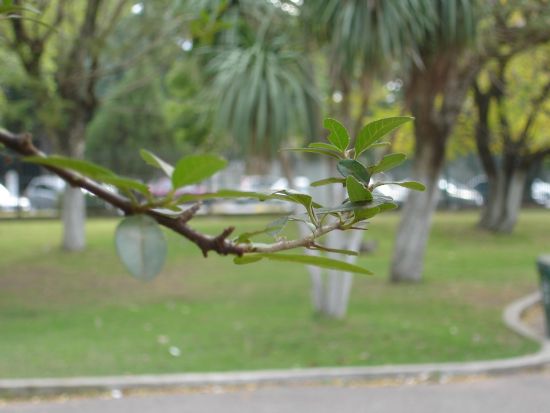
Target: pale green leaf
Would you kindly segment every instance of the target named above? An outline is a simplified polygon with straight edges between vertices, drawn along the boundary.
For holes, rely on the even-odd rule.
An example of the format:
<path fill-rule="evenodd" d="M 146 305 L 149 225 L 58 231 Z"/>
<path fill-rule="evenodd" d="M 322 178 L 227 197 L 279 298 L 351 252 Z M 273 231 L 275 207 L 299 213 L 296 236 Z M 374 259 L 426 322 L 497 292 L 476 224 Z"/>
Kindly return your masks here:
<path fill-rule="evenodd" d="M 382 186 L 383 185 L 396 185 L 410 189 L 418 191 L 425 191 L 426 187 L 422 183 L 414 181 L 404 181 L 402 182 L 380 182 L 375 184 L 374 187 Z"/>
<path fill-rule="evenodd" d="M 315 187 L 331 184 L 337 183 L 342 184 L 345 182 L 345 178 L 340 178 L 332 177 L 330 178 L 322 179 L 311 183 L 310 186 Z"/>
<path fill-rule="evenodd" d="M 255 192 L 243 191 L 226 189 L 222 189 L 216 192 L 199 194 L 183 194 L 177 198 L 176 203 L 183 203 L 207 199 L 235 199 L 242 198 L 257 199 L 263 201 L 270 199 L 271 196 L 266 194 Z"/>
<path fill-rule="evenodd" d="M 342 153 L 339 148 L 332 144 L 330 144 L 322 142 L 313 142 L 308 145 L 309 148 L 323 149 L 331 151 L 334 151 L 338 153 Z"/>
<path fill-rule="evenodd" d="M 333 157 L 337 159 L 341 159 L 343 157 L 340 153 L 319 148 L 284 148 L 280 150 L 283 150 L 299 152 L 303 152 L 312 153 L 329 156 Z"/>
<path fill-rule="evenodd" d="M 291 254 L 271 253 L 256 253 L 254 254 L 248 254 L 242 257 L 235 257 L 234 262 L 237 264 L 247 264 L 258 261 L 263 258 L 274 261 L 279 261 L 290 262 L 321 267 L 323 268 L 369 275 L 373 274 L 372 272 L 362 267 L 342 261 L 322 256 L 304 255 Z"/>
<path fill-rule="evenodd" d="M 238 242 L 250 242 L 251 237 L 263 234 L 268 234 L 275 238 L 285 227 L 289 220 L 289 216 L 285 216 L 275 220 L 271 222 L 264 228 L 260 230 L 251 232 L 247 232 L 239 235 L 236 240 Z"/>
<path fill-rule="evenodd" d="M 169 178 L 173 175 L 174 167 L 157 156 L 151 152 L 144 149 L 140 149 L 140 154 L 143 160 L 148 164 L 154 167 L 161 169 Z"/>
<path fill-rule="evenodd" d="M 154 219 L 145 215 L 136 215 L 128 217 L 121 221 L 117 227 L 115 236 L 116 250 L 122 262 L 126 268 L 134 277 L 145 281 L 153 279 L 162 269 L 165 259 L 167 250 L 165 238 L 163 233 Z"/>

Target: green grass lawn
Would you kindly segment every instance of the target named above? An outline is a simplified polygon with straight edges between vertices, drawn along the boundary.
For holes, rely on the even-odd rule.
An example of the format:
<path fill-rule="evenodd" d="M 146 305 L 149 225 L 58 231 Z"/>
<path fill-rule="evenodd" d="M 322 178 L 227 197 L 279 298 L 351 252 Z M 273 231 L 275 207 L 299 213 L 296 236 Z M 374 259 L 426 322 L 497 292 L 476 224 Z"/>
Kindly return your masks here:
<path fill-rule="evenodd" d="M 314 318 L 310 309 L 308 275 L 300 265 L 260 263 L 248 266 L 234 266 L 230 258 L 214 257 L 204 260 L 196 247 L 170 233 L 169 260 L 162 274 L 151 283 L 138 282 L 126 274 L 115 255 L 113 235 L 117 220 L 90 220 L 87 226 L 89 247 L 84 253 L 64 254 L 58 250 L 61 227 L 57 221 L 0 222 L 0 378 L 214 371 L 253 369 L 470 360 L 513 356 L 533 351 L 538 347 L 508 331 L 501 322 L 502 309 L 510 301 L 537 288 L 536 256 L 550 247 L 550 213 L 546 211 L 525 211 L 513 236 L 495 236 L 475 230 L 476 213 L 442 213 L 437 215 L 427 255 L 424 282 L 417 285 L 392 285 L 387 282 L 387 273 L 398 215 L 387 214 L 374 219 L 365 238 L 377 240 L 378 250 L 360 259 L 360 264 L 375 271 L 377 276 L 356 276 L 348 316 L 343 322 Z M 261 225 L 261 218 L 199 218 L 192 223 L 202 230 L 215 232 L 232 220 L 243 231 Z"/>

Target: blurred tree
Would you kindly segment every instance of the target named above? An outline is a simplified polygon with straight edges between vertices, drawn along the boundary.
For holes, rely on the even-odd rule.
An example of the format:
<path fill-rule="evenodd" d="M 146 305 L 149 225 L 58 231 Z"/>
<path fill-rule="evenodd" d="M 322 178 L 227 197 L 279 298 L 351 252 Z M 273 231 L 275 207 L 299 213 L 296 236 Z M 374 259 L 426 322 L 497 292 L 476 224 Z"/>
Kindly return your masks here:
<path fill-rule="evenodd" d="M 316 94 L 312 79 L 307 70 L 308 59 L 300 49 L 300 45 L 290 41 L 288 32 L 296 25 L 296 18 L 267 2 L 236 1 L 228 3 L 224 1 L 201 1 L 200 4 L 216 16 L 222 29 L 213 37 L 206 39 L 202 32 L 195 33 L 199 44 L 205 45 L 206 71 L 211 77 L 210 100 L 214 102 L 214 126 L 217 133 L 231 136 L 245 155 L 247 174 L 267 174 L 270 169 L 270 161 L 276 157 L 281 144 L 298 130 L 310 136 L 316 132 L 318 122 L 315 116 Z"/>
<path fill-rule="evenodd" d="M 162 108 L 164 101 L 161 80 L 157 76 L 157 70 L 149 68 L 131 69 L 124 74 L 123 78 L 112 86 L 109 96 L 104 102 L 87 128 L 86 158 L 97 162 L 113 169 L 121 173 L 141 177 L 143 168 L 143 163 L 139 155 L 139 149 L 145 147 L 155 147 L 160 156 L 170 152 L 175 155 L 178 151 L 177 147 L 169 135 L 167 126 L 164 120 Z"/>
<path fill-rule="evenodd" d="M 211 131 L 211 111 L 206 103 L 199 98 L 204 81 L 194 62 L 190 58 L 180 59 L 172 58 L 177 61 L 167 73 L 163 73 L 156 62 L 145 62 L 125 73 L 122 78 L 110 83 L 108 95 L 87 130 L 86 158 L 107 166 L 121 173 L 145 179 L 142 160 L 139 153 L 140 148 L 154 148 L 156 154 L 169 162 L 175 163 L 184 153 L 188 154 L 198 150 L 211 150 L 222 151 L 224 144 L 222 140 L 213 141 Z"/>
<path fill-rule="evenodd" d="M 415 118 L 415 150 L 412 177 L 426 184 L 427 190 L 421 194 L 410 194 L 404 207 L 397 235 L 390 274 L 391 281 L 419 281 L 422 275 L 425 250 L 431 227 L 431 219 L 437 203 L 438 191 L 438 181 L 444 162 L 448 139 L 461 110 L 471 82 L 483 64 L 483 58 L 472 49 L 467 47 L 473 42 L 480 13 L 474 0 L 457 1 L 453 0 L 427 1 L 434 6 L 436 15 L 435 24 L 427 30 L 418 46 L 420 62 L 410 66 L 406 77 L 405 90 L 407 104 Z"/>
<path fill-rule="evenodd" d="M 145 10 L 153 8 L 140 3 L 134 4 L 127 0 L 107 1 L 102 0 L 74 1 L 59 0 L 53 1 L 39 0 L 25 3 L 21 0 L 13 0 L 14 5 L 32 4 L 34 9 L 20 12 L 23 18 L 11 18 L 0 21 L 0 36 L 7 47 L 18 59 L 21 68 L 27 76 L 27 90 L 36 106 L 36 118 L 58 152 L 73 157 L 80 158 L 84 156 L 86 128 L 100 105 L 98 89 L 100 79 L 120 73 L 132 66 L 147 52 L 166 43 L 168 32 L 172 35 L 181 23 L 172 15 L 166 1 L 157 2 L 156 6 L 163 10 L 164 24 L 158 24 L 158 15 L 155 25 L 141 25 L 141 30 L 126 33 L 125 41 L 117 45 L 119 52 L 126 49 L 125 53 L 108 52 L 109 41 L 122 21 L 138 17 Z M 85 247 L 84 224 L 85 215 L 83 193 L 78 189 L 68 186 L 63 201 L 62 219 L 64 224 L 63 247 L 67 250 L 79 250 Z M 136 52 L 136 45 L 142 46 Z M 32 10 L 39 12 L 37 17 Z"/>
<path fill-rule="evenodd" d="M 420 281 L 423 268 L 423 258 L 431 224 L 431 218 L 437 202 L 437 182 L 444 161 L 448 140 L 459 115 L 471 84 L 483 67 L 492 56 L 499 55 L 499 47 L 523 47 L 546 41 L 550 34 L 549 8 L 547 0 L 517 0 L 512 2 L 451 1 L 438 0 L 432 3 L 437 7 L 438 22 L 432 31 L 427 32 L 424 41 L 418 46 L 423 64 L 411 67 L 406 85 L 407 102 L 415 119 L 415 157 L 413 163 L 413 179 L 424 182 L 428 188 L 427 192 L 411 194 L 403 211 L 403 216 L 397 235 L 390 278 L 394 281 Z M 477 47 L 473 47 L 473 39 L 480 30 Z M 503 22 L 503 16 L 510 16 L 509 21 Z"/>
<path fill-rule="evenodd" d="M 427 3 L 414 0 L 396 2 L 320 0 L 313 2 L 305 2 L 303 8 L 303 18 L 325 56 L 329 81 L 327 87 L 328 113 L 343 120 L 352 137 L 356 137 L 364 123 L 367 114 L 373 112 L 370 103 L 376 81 L 380 79 L 384 82 L 395 76 L 396 72 L 391 64 L 397 61 L 402 63 L 411 59 L 417 54 L 416 44 L 424 34 L 433 24 L 433 11 Z M 320 268 L 308 268 L 312 281 L 314 306 L 319 313 L 340 318 L 346 314 L 352 282 L 352 274 L 336 271 L 329 271 L 325 274 Z M 337 233 L 330 234 L 328 242 L 332 248 L 341 249 L 359 250 L 363 236 L 359 230 L 349 234 Z M 339 199 L 341 187 L 327 187 L 326 200 Z M 352 263 L 356 258 L 352 256 L 344 258 Z"/>
<path fill-rule="evenodd" d="M 473 85 L 477 114 L 475 134 L 478 151 L 489 185 L 489 195 L 479 223 L 480 227 L 497 232 L 511 232 L 516 223 L 523 196 L 525 182 L 530 168 L 541 162 L 545 157 L 550 156 L 550 136 L 547 132 L 550 124 L 550 48 L 546 45 L 530 50 L 526 48 L 506 48 L 508 53 L 495 58 Z"/>

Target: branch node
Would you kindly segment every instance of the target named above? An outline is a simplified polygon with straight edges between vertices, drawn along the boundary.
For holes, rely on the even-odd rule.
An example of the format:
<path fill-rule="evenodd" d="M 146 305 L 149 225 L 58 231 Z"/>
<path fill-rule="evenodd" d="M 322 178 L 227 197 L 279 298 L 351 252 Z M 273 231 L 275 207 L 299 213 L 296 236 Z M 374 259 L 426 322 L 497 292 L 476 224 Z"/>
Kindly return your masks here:
<path fill-rule="evenodd" d="M 184 211 L 179 215 L 177 219 L 181 224 L 185 224 L 192 219 L 195 214 L 197 213 L 200 208 L 200 203 L 196 203 Z"/>

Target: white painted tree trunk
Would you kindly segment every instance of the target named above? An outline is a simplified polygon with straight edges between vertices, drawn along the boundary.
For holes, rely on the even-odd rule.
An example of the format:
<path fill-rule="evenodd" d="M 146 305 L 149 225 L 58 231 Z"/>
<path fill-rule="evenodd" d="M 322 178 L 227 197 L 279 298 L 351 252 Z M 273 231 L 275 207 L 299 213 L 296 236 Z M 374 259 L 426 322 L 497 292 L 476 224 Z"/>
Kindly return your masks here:
<path fill-rule="evenodd" d="M 85 239 L 85 198 L 84 194 L 80 188 L 75 188 L 67 185 L 63 197 L 62 209 L 63 235 L 62 248 L 67 251 L 80 251 L 84 249 L 86 244 Z"/>
<path fill-rule="evenodd" d="M 312 305 L 315 313 L 325 316 L 339 319 L 344 318 L 347 312 L 353 279 L 353 275 L 346 272 L 331 270 L 324 270 L 318 267 L 312 266 L 306 266 L 310 276 L 311 286 L 311 295 Z M 334 231 L 327 235 L 327 240 L 326 245 L 331 248 L 346 249 L 358 251 L 363 237 L 363 231 L 355 231 Z M 328 254 L 332 258 L 352 263 L 356 263 L 357 257 L 333 253 Z M 310 230 L 304 225 L 300 225 L 300 230 L 301 236 L 307 236 Z M 320 255 L 320 251 L 306 250 L 306 254 L 313 255 Z"/>
<path fill-rule="evenodd" d="M 62 210 L 61 214 L 63 226 L 63 231 L 62 248 L 66 251 L 80 251 L 84 249 L 86 245 L 85 232 L 85 223 L 86 213 L 85 196 L 83 192 L 80 188 L 73 188 L 67 184 L 62 201 Z M 70 138 L 64 150 L 68 156 L 79 159 L 82 159 L 84 155 L 85 141 L 84 139 L 86 124 L 82 121 L 75 123 L 69 134 Z"/>
<path fill-rule="evenodd" d="M 352 274 L 340 271 L 326 270 L 313 266 L 307 267 L 310 276 L 311 284 L 311 295 L 313 308 L 316 313 L 328 317 L 341 319 L 346 316 L 353 279 Z M 360 245 L 363 238 L 363 231 L 355 231 L 333 231 L 326 236 L 325 243 L 327 247 L 338 249 L 346 249 L 355 251 L 359 251 Z M 330 199 L 333 203 L 337 200 L 343 200 L 345 196 L 345 191 L 342 187 L 333 186 L 325 188 L 327 189 L 323 202 L 328 205 Z M 332 253 L 328 254 L 331 258 L 353 263 L 357 260 L 357 256 L 350 256 L 341 254 Z M 309 235 L 310 229 L 305 225 L 299 225 L 301 237 Z M 320 255 L 319 251 L 306 250 L 306 253 L 312 255 Z"/>
<path fill-rule="evenodd" d="M 417 282 L 421 280 L 424 264 L 424 256 L 431 228 L 432 217 L 437 205 L 438 195 L 438 180 L 442 163 L 438 161 L 437 149 L 432 145 L 424 145 L 417 153 L 415 159 L 415 166 L 412 178 L 425 184 L 427 189 L 423 192 L 411 191 L 403 208 L 401 220 L 397 233 L 392 262 L 390 277 L 392 282 Z"/>

